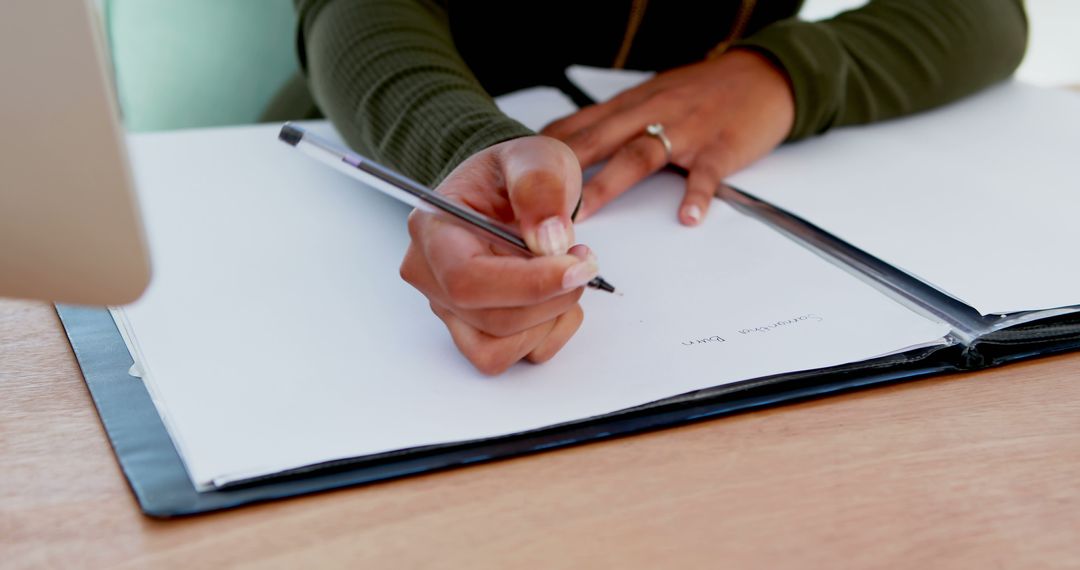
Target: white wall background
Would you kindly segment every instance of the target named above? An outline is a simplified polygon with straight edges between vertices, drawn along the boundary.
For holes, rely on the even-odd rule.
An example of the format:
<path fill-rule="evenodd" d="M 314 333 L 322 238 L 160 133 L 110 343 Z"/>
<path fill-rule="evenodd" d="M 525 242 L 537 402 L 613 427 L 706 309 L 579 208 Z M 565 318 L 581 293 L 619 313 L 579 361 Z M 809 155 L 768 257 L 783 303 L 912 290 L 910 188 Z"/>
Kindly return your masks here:
<path fill-rule="evenodd" d="M 1043 85 L 1080 85 L 1080 0 L 1026 0 L 1030 29 L 1029 46 L 1024 60 L 1017 72 L 1017 77 L 1023 81 Z M 807 0 L 800 16 L 809 20 L 827 18 L 842 11 L 864 5 L 866 0 Z"/>

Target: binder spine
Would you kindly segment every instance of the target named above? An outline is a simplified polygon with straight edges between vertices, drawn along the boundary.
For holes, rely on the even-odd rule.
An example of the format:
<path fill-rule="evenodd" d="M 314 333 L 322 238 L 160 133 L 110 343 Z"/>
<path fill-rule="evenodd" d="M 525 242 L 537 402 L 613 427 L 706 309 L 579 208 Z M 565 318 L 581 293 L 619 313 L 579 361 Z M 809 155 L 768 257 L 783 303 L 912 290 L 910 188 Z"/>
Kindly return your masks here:
<path fill-rule="evenodd" d="M 946 323 L 952 330 L 952 340 L 968 345 L 987 330 L 987 320 L 971 307 L 829 233 L 801 218 L 732 186 L 722 185 L 716 195 L 745 213 L 762 221 L 832 263 L 871 285 L 900 303 L 928 318 Z"/>

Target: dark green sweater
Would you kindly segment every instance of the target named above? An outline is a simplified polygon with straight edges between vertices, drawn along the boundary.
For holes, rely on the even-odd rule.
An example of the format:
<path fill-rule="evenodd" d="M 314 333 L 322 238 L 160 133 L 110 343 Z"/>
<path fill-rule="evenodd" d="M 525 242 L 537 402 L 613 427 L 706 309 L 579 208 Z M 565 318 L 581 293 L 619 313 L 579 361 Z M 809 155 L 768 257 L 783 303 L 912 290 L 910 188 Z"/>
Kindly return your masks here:
<path fill-rule="evenodd" d="M 428 184 L 435 184 L 467 156 L 496 143 L 532 132 L 499 112 L 491 96 L 533 85 L 558 84 L 563 69 L 572 63 L 610 67 L 622 42 L 632 0 L 548 0 L 541 2 L 466 0 L 298 0 L 300 58 L 316 103 L 353 148 Z M 737 46 L 760 50 L 781 66 L 790 78 L 796 102 L 796 119 L 789 140 L 801 139 L 838 126 L 882 120 L 944 104 L 1009 76 L 1022 59 L 1028 33 L 1022 0 L 878 0 L 824 22 L 805 22 L 794 18 L 803 0 L 760 0 Z M 626 62 L 628 68 L 662 70 L 699 61 L 731 32 L 739 0 L 653 0 L 648 6 Z"/>

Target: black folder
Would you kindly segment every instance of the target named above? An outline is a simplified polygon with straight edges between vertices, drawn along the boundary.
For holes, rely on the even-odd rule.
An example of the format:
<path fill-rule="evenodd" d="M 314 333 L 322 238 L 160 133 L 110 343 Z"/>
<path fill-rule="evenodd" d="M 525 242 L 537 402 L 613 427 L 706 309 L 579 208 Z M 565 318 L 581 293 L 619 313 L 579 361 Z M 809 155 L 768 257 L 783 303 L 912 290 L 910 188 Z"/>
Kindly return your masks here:
<path fill-rule="evenodd" d="M 913 380 L 932 375 L 970 371 L 1080 348 L 1080 306 L 1002 315 L 982 315 L 974 309 L 801 218 L 732 187 L 722 187 L 719 198 L 872 282 L 881 290 L 946 324 L 953 330 L 946 343 L 839 366 L 750 379 L 683 394 L 628 409 L 500 437 L 413 448 L 322 463 L 225 484 L 211 490 L 196 490 L 143 381 L 129 373 L 134 361 L 108 309 L 58 305 L 58 311 L 117 458 L 145 514 L 156 517 L 173 517 L 224 509 L 257 502 L 368 483 L 580 444 L 709 419 L 739 412 L 885 384 Z M 588 101 L 572 84 L 558 85 L 580 104 Z"/>

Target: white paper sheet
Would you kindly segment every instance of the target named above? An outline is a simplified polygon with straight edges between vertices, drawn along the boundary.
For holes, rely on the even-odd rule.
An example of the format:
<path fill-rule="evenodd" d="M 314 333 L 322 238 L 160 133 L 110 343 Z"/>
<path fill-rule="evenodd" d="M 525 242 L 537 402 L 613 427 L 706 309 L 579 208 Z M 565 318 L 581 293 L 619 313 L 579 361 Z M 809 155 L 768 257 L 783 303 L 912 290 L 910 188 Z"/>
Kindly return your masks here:
<path fill-rule="evenodd" d="M 970 305 L 983 314 L 1000 314 L 1080 304 L 1080 264 L 1075 263 L 1080 239 L 1080 95 L 1013 83 L 999 86 L 967 100 L 923 114 L 871 126 L 838 129 L 817 138 L 784 147 L 728 181 L 742 189 L 797 214 L 891 264 L 905 270 Z"/>
<path fill-rule="evenodd" d="M 600 68 L 577 65 L 572 65 L 566 71 L 567 78 L 576 86 L 595 101 L 601 102 L 612 98 L 619 93 L 640 84 L 655 75 L 654 72 L 634 70 Z"/>
<path fill-rule="evenodd" d="M 156 273 L 144 299 L 122 310 L 140 348 L 146 382 L 191 475 L 198 487 L 335 459 L 417 446 L 507 434 L 618 410 L 692 390 L 770 374 L 842 364 L 941 339 L 948 328 L 919 317 L 773 231 L 718 202 L 703 228 L 685 229 L 674 219 L 683 181 L 669 174 L 654 177 L 578 228 L 579 237 L 597 250 L 603 274 L 625 295 L 587 291 L 583 300 L 587 320 L 577 335 L 553 361 L 539 367 L 521 363 L 499 378 L 482 377 L 460 356 L 424 298 L 399 279 L 396 271 L 407 243 L 406 208 L 278 142 L 274 125 L 134 136 L 130 146 Z"/>
<path fill-rule="evenodd" d="M 504 95 L 495 100 L 501 111 L 514 118 L 533 131 L 539 131 L 554 119 L 572 114 L 579 110 L 570 98 L 557 89 L 550 87 L 535 87 Z"/>

